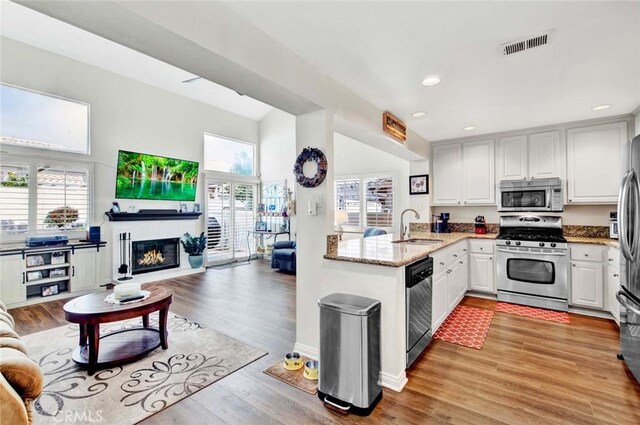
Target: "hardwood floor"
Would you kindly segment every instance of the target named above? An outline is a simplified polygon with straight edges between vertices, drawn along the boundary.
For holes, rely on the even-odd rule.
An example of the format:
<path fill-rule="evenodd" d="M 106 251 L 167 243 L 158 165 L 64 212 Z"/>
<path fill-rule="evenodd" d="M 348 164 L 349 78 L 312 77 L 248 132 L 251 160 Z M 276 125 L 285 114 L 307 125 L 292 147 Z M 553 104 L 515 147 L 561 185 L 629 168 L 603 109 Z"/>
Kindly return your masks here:
<path fill-rule="evenodd" d="M 570 325 L 532 319 L 496 312 L 483 350 L 475 350 L 435 340 L 408 373 L 409 382 L 401 393 L 385 390 L 383 399 L 370 417 L 343 416 L 325 409 L 317 398 L 267 376 L 261 372 L 292 349 L 295 339 L 295 277 L 271 270 L 266 262 L 255 262 L 250 265 L 218 270 L 210 269 L 204 274 L 162 282 L 176 289 L 172 311 L 269 352 L 267 356 L 144 421 L 145 424 L 295 424 L 368 423 L 429 424 L 433 423 L 482 424 L 640 424 L 640 387 L 623 363 L 616 359 L 618 337 L 616 325 L 612 321 L 572 315 Z M 12 310 L 19 333 L 26 334 L 66 324 L 61 308 L 65 301 L 55 301 Z M 464 304 L 493 310 L 495 301 L 466 297 Z"/>

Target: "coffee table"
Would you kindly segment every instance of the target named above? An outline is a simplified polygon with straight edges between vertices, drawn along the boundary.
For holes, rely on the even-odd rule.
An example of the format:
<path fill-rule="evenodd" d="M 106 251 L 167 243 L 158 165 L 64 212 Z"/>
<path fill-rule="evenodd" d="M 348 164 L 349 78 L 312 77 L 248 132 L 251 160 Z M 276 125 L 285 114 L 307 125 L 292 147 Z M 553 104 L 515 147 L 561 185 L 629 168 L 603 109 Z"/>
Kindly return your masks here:
<path fill-rule="evenodd" d="M 79 365 L 87 366 L 89 375 L 93 375 L 96 370 L 132 362 L 139 359 L 160 346 L 166 350 L 168 346 L 167 320 L 169 307 L 172 302 L 173 290 L 164 286 L 155 284 L 143 285 L 142 289 L 150 292 L 150 296 L 145 300 L 122 305 L 107 303 L 104 298 L 113 291 L 106 291 L 85 295 L 67 302 L 63 307 L 67 321 L 79 324 L 79 345 L 72 355 L 72 359 Z M 129 319 L 142 316 L 142 326 L 126 327 L 100 336 L 100 325 L 106 323 Z M 149 314 L 159 311 L 159 328 L 149 327 Z"/>

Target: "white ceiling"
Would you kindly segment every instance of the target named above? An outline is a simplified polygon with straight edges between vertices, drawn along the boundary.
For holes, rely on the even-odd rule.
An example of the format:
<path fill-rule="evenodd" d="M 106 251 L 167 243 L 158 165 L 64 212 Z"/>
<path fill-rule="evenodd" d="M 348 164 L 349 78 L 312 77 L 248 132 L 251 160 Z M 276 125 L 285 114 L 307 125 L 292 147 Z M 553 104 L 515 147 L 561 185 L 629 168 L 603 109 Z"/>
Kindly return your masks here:
<path fill-rule="evenodd" d="M 207 80 L 201 79 L 189 84 L 181 83 L 185 80 L 196 76 L 190 73 L 101 37 L 14 3 L 2 0 L 0 35 L 113 72 L 118 74 L 228 111 L 258 121 L 274 108 L 247 96 L 241 96 L 234 91 Z"/>
<path fill-rule="evenodd" d="M 628 113 L 640 105 L 640 2 L 392 2 L 242 1 L 225 4 L 298 55 L 381 109 L 390 111 L 406 121 L 409 127 L 428 140 L 439 140 Z M 549 29 L 556 29 L 552 42 L 547 46 L 506 57 L 499 53 L 500 44 Z M 439 75 L 443 81 L 435 87 L 423 87 L 420 82 L 427 75 Z M 610 103 L 613 108 L 598 112 L 591 111 L 594 105 Z M 411 112 L 424 111 L 429 114 L 423 119 L 411 118 Z M 463 126 L 477 126 L 475 131 L 464 131 Z"/>

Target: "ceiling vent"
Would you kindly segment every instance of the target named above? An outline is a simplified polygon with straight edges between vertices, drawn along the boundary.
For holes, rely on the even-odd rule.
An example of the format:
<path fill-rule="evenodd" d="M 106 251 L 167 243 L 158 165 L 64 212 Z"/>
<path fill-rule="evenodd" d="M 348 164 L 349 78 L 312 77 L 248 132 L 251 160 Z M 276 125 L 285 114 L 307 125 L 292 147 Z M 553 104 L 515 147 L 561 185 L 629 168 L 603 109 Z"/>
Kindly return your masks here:
<path fill-rule="evenodd" d="M 550 30 L 531 36 L 525 37 L 506 43 L 500 45 L 501 54 L 506 56 L 531 49 L 543 46 L 549 44 L 551 41 L 554 30 Z"/>

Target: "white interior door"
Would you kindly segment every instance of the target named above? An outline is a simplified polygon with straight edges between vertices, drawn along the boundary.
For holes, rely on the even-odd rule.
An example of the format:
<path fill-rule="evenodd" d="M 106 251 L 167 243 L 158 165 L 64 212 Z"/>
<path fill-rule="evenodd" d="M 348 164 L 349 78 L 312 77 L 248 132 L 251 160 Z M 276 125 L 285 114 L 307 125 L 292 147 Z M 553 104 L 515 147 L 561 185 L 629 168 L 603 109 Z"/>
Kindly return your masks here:
<path fill-rule="evenodd" d="M 248 238 L 248 231 L 253 228 L 255 221 L 255 206 L 256 184 L 238 183 L 229 181 L 207 180 L 207 265 L 215 265 L 249 258 L 250 253 L 249 244 L 255 244 L 254 240 Z"/>

